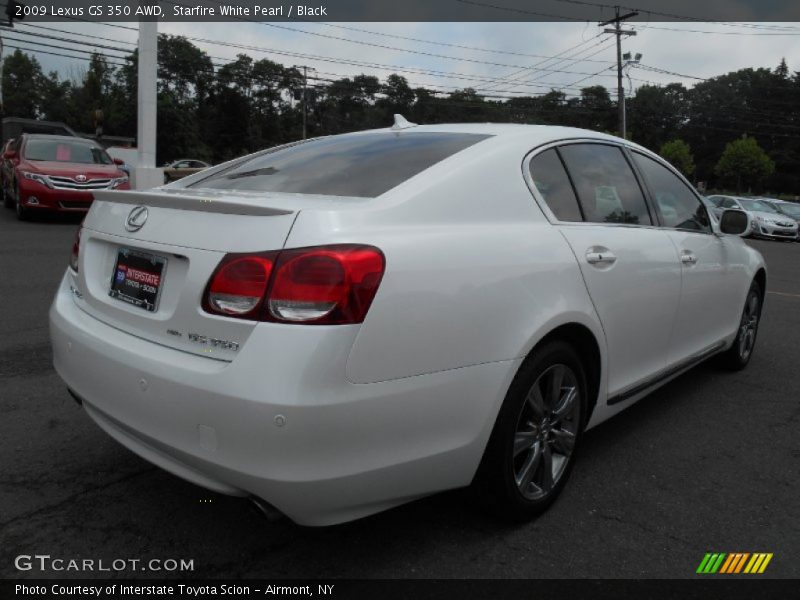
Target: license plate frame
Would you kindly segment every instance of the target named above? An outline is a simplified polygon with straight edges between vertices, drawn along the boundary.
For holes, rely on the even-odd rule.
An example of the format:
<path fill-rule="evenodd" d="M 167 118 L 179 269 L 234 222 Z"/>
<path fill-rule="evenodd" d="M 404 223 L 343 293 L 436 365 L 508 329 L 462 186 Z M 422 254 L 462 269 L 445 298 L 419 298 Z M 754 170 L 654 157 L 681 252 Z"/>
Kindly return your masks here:
<path fill-rule="evenodd" d="M 166 257 L 153 253 L 125 247 L 121 247 L 116 250 L 116 255 L 109 288 L 109 296 L 127 304 L 142 309 L 149 313 L 157 312 L 162 291 L 164 278 L 168 261 Z"/>

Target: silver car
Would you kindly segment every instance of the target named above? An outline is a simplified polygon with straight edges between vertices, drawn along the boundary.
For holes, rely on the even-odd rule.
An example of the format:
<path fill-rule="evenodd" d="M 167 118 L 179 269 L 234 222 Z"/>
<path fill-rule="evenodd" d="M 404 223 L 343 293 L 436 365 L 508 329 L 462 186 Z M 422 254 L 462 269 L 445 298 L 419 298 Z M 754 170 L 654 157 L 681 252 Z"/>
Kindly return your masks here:
<path fill-rule="evenodd" d="M 798 236 L 798 223 L 793 219 L 783 214 L 767 202 L 760 199 L 746 198 L 722 195 L 717 195 L 706 198 L 713 205 L 712 211 L 718 218 L 725 209 L 736 209 L 746 211 L 751 218 L 751 225 L 750 236 L 767 238 L 771 239 L 796 240 Z"/>
<path fill-rule="evenodd" d="M 761 198 L 760 200 L 770 205 L 783 215 L 793 220 L 797 223 L 800 229 L 800 203 L 768 198 Z M 800 241 L 800 230 L 798 233 L 798 241 Z"/>

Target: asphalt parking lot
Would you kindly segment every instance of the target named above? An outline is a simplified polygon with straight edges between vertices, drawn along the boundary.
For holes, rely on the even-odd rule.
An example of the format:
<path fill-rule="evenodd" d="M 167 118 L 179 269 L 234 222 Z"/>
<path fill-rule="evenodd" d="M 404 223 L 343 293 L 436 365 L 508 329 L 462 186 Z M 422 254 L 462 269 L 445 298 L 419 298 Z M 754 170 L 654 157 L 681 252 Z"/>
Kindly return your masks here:
<path fill-rule="evenodd" d="M 53 293 L 65 268 L 78 219 L 53 219 L 45 222 L 19 223 L 11 211 L 0 210 L 0 551 L 0 578 L 69 575 L 15 570 L 13 558 L 20 554 L 44 554 L 66 558 L 194 558 L 194 577 L 401 578 L 692 577 L 705 552 L 774 552 L 766 576 L 800 577 L 800 379 L 800 244 L 753 241 L 769 264 L 768 295 L 756 352 L 748 369 L 732 375 L 702 364 L 614 419 L 587 434 L 570 482 L 558 502 L 539 519 L 519 527 L 502 524 L 474 509 L 463 491 L 443 494 L 353 523 L 323 529 L 301 528 L 286 520 L 268 523 L 243 500 L 209 493 L 158 469 L 118 445 L 96 427 L 69 396 L 51 366 L 46 315 Z"/>

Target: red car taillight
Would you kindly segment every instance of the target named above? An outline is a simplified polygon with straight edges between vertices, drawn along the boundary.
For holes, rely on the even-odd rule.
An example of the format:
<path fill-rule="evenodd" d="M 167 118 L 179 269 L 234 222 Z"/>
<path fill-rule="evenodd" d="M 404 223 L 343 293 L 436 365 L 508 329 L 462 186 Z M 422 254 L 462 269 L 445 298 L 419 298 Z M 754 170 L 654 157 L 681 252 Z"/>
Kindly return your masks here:
<path fill-rule="evenodd" d="M 246 319 L 291 323 L 320 324 L 338 324 L 359 323 L 363 321 L 379 286 L 385 267 L 384 256 L 378 248 L 360 245 L 334 245 L 250 255 L 232 254 L 225 257 L 212 276 L 203 299 L 203 307 L 207 312 Z"/>
<path fill-rule="evenodd" d="M 211 280 L 204 298 L 203 307 L 208 312 L 248 318 L 258 310 L 265 295 L 276 254 L 248 255 L 231 254 L 226 256 L 216 270 Z"/>
<path fill-rule="evenodd" d="M 82 226 L 80 226 L 77 231 L 74 240 L 72 248 L 71 253 L 69 264 L 70 268 L 76 272 L 78 272 L 79 268 L 79 261 L 80 243 L 82 228 Z"/>

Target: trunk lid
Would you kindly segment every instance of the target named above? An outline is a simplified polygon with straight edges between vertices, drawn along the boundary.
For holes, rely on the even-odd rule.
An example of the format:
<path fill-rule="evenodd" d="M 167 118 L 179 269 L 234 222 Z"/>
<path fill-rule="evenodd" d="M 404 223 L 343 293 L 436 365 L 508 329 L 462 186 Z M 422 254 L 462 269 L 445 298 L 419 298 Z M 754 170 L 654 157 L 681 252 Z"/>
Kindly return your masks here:
<path fill-rule="evenodd" d="M 83 226 L 75 299 L 82 309 L 107 324 L 142 338 L 177 349 L 222 360 L 232 360 L 255 326 L 256 322 L 205 314 L 201 307 L 202 296 L 213 272 L 226 253 L 259 252 L 282 249 L 299 210 L 292 205 L 310 206 L 324 203 L 322 199 L 299 200 L 292 195 L 230 194 L 158 190 L 143 193 L 122 191 L 95 192 L 95 200 Z M 151 274 L 158 273 L 157 299 L 151 311 L 110 295 L 114 282 L 120 275 L 121 264 L 131 281 L 135 272 L 147 274 L 135 281 L 142 285 L 153 284 Z M 132 211 L 142 212 L 140 206 L 147 209 L 146 217 L 125 225 Z M 135 256 L 135 270 L 131 265 L 131 255 Z M 329 208 L 333 200 L 329 199 L 324 204 Z M 155 257 L 151 263 L 146 263 L 147 257 Z"/>

